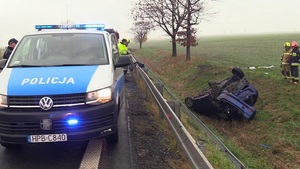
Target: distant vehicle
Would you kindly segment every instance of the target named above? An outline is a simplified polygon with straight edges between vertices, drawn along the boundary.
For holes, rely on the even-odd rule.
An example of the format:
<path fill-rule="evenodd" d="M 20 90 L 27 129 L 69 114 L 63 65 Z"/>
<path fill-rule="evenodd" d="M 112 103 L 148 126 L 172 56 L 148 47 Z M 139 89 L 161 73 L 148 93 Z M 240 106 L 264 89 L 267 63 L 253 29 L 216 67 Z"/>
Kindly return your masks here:
<path fill-rule="evenodd" d="M 227 78 L 220 82 L 208 82 L 209 87 L 200 93 L 195 96 L 185 98 L 185 103 L 187 107 L 194 111 L 202 114 L 211 115 L 215 115 L 223 118 L 230 119 L 234 119 L 243 117 L 248 120 L 252 120 L 256 113 L 254 106 L 257 100 L 258 96 L 258 92 L 254 86 L 245 78 L 242 70 L 238 68 L 232 68 L 232 76 Z"/>
<path fill-rule="evenodd" d="M 121 108 L 124 103 L 125 93 L 125 79 L 122 67 L 130 65 L 131 60 L 129 55 L 120 57 L 118 46 L 118 33 L 112 29 L 105 29 L 105 24 L 78 24 L 74 25 L 36 25 L 37 32 L 26 34 L 17 45 L 11 56 L 8 60 L 4 59 L 0 60 L 0 82 L 0 142 L 3 147 L 10 147 L 19 144 L 79 141 L 102 138 L 106 138 L 109 144 L 118 142 L 118 116 Z"/>

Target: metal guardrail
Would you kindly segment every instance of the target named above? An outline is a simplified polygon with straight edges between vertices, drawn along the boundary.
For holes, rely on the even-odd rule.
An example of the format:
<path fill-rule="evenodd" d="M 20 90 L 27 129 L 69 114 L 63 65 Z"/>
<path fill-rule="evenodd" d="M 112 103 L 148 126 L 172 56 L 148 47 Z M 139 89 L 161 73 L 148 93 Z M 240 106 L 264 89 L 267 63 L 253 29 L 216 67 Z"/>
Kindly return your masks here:
<path fill-rule="evenodd" d="M 205 156 L 196 143 L 196 142 L 181 122 L 177 116 L 173 111 L 167 102 L 167 101 L 161 94 L 148 76 L 143 69 L 141 69 L 138 65 L 137 67 L 137 71 L 138 70 L 140 75 L 143 79 L 148 88 L 157 104 L 162 112 L 163 112 L 164 118 L 168 124 L 168 125 L 171 129 L 172 133 L 173 133 L 177 143 L 181 148 L 191 167 L 191 168 L 200 169 L 213 169 L 212 165 L 208 161 Z"/>
<path fill-rule="evenodd" d="M 213 169 L 212 165 L 209 162 L 197 144 L 197 143 L 183 125 L 178 117 L 169 105 L 167 100 L 161 95 L 162 91 L 159 91 L 147 74 L 141 67 L 138 66 L 136 67 L 152 95 L 155 100 L 175 137 L 178 145 L 180 146 L 188 160 L 189 163 L 192 168 L 203 169 Z M 180 109 L 183 111 L 198 123 L 198 124 L 223 151 L 228 158 L 240 169 L 246 169 L 245 165 L 227 148 L 213 132 L 184 105 L 180 103 Z M 180 102 L 164 85 L 163 87 L 174 100 Z M 151 72 L 147 68 L 147 72 L 150 72 L 156 79 L 161 84 L 163 83 Z M 132 58 L 135 63 L 137 61 L 133 58 Z"/>
<path fill-rule="evenodd" d="M 247 167 L 231 152 L 221 141 L 199 118 L 196 117 L 194 113 L 189 110 L 184 104 L 180 104 L 180 109 L 184 112 L 195 121 L 196 121 L 199 126 L 207 133 L 214 142 L 225 154 L 238 169 L 246 169 Z M 169 96 L 171 96 L 173 100 L 176 100 L 180 102 L 178 98 L 165 86 L 164 85 L 164 89 L 167 91 Z M 149 74 L 150 72 L 152 76 L 155 77 L 157 81 L 162 84 L 162 83 L 159 79 L 152 71 L 148 70 Z"/>

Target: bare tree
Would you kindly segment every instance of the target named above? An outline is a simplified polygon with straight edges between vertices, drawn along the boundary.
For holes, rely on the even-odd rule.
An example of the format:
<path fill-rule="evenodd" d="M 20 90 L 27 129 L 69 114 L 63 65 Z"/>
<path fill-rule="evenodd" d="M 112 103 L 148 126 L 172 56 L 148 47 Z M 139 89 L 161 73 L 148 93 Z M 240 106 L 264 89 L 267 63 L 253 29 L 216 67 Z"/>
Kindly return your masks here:
<path fill-rule="evenodd" d="M 164 30 L 164 31 L 167 35 L 171 37 L 172 47 L 172 55 L 173 57 L 177 56 L 176 37 L 177 33 L 180 28 L 182 22 L 184 21 L 186 12 L 185 11 L 186 9 L 181 7 L 179 1 L 185 1 L 183 0 L 139 0 L 139 2 L 135 4 L 135 5 L 132 11 L 133 11 L 132 15 L 141 15 L 141 18 L 146 18 L 150 20 L 156 24 L 153 26 L 159 27 Z"/>
<path fill-rule="evenodd" d="M 149 21 L 136 21 L 138 22 L 134 22 L 133 27 L 130 29 L 132 34 L 134 35 L 134 40 L 139 43 L 140 50 L 142 48 L 142 44 L 147 41 L 148 37 L 148 35 L 150 31 L 153 27 L 152 23 Z"/>
<path fill-rule="evenodd" d="M 156 27 L 161 27 L 167 35 L 171 37 L 172 47 L 172 56 L 177 56 L 177 49 L 176 44 L 178 33 L 180 34 L 180 44 L 186 47 L 186 60 L 190 60 L 190 47 L 197 44 L 195 41 L 197 29 L 193 28 L 200 23 L 200 21 L 206 20 L 206 17 L 215 13 L 205 13 L 204 9 L 206 9 L 205 5 L 204 0 L 140 0 L 135 5 L 132 11 L 135 16 L 142 15 L 141 18 L 146 18 L 154 22 Z M 183 42 L 185 38 L 185 43 Z M 182 31 L 178 30 L 182 29 Z"/>
<path fill-rule="evenodd" d="M 197 29 L 195 28 L 194 27 L 200 24 L 201 21 L 206 20 L 210 16 L 212 16 L 216 13 L 209 13 L 209 9 L 206 7 L 205 0 L 185 0 L 185 2 L 180 1 L 180 5 L 184 7 L 186 12 L 184 21 L 181 23 L 181 27 L 185 30 L 181 32 L 180 36 L 182 37 L 177 40 L 177 42 L 181 43 L 179 44 L 186 47 L 186 60 L 190 60 L 191 59 L 191 55 L 190 50 L 191 46 L 196 46 L 198 45 L 197 41 L 196 36 Z"/>
<path fill-rule="evenodd" d="M 132 34 L 134 35 L 134 40 L 138 42 L 140 46 L 140 48 L 142 48 L 142 44 L 147 41 L 149 32 L 152 30 L 156 29 L 155 28 L 152 21 L 143 13 L 139 12 L 137 12 L 130 14 L 132 15 L 135 22 L 133 23 L 133 27 L 130 29 Z"/>

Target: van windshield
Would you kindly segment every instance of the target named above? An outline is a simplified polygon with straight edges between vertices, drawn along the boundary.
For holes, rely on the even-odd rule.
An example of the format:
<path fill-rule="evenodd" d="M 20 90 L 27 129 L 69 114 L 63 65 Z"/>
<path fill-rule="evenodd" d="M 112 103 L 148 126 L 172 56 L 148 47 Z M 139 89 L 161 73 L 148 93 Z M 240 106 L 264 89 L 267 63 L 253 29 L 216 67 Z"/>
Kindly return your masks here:
<path fill-rule="evenodd" d="M 19 67 L 42 66 L 49 66 L 72 65 L 102 65 L 109 64 L 108 56 L 103 35 L 99 34 L 68 33 L 56 33 L 54 34 L 32 35 L 25 36 L 19 43 L 14 53 L 11 57 L 8 67 Z"/>

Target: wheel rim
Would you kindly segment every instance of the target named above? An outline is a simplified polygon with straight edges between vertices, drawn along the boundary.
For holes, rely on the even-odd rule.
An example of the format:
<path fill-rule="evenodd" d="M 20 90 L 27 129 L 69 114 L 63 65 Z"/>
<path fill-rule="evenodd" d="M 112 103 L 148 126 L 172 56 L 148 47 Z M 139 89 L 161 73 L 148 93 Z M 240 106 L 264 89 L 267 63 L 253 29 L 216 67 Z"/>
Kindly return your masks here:
<path fill-rule="evenodd" d="M 187 106 L 191 108 L 192 106 L 193 108 L 193 100 L 190 98 L 186 98 L 185 103 Z"/>

